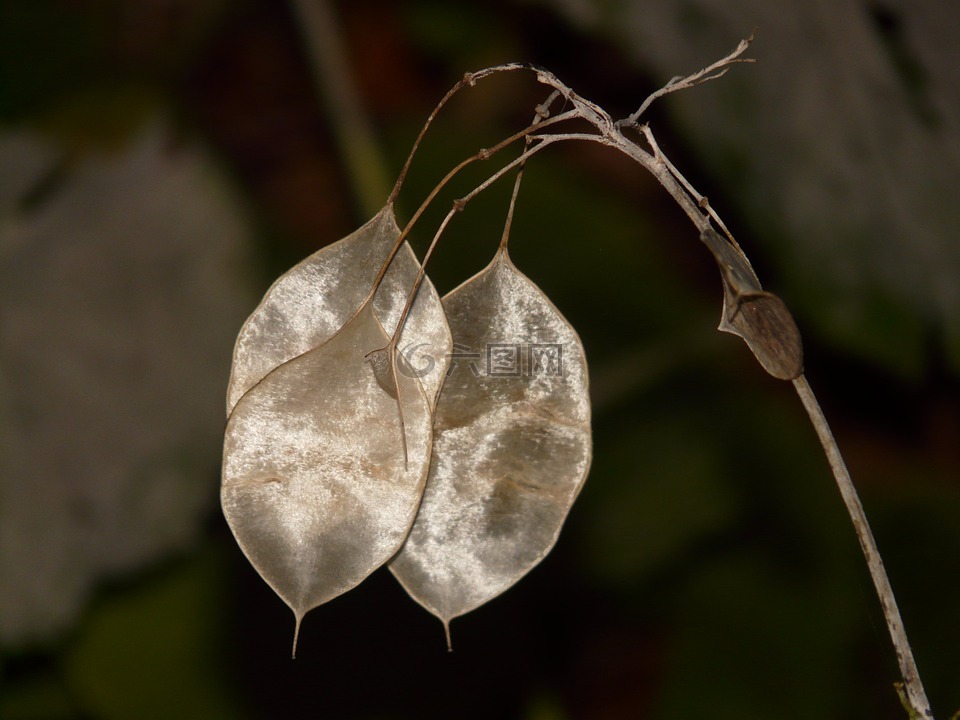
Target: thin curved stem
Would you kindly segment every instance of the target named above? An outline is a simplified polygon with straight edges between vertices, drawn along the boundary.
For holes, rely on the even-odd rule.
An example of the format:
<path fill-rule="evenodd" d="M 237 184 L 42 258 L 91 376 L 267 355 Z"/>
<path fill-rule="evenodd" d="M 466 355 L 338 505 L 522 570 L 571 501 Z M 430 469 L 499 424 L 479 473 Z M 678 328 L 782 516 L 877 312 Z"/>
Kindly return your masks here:
<path fill-rule="evenodd" d="M 540 72 L 537 68 L 525 63 L 507 63 L 471 73 L 466 73 L 463 78 L 453 85 L 431 112 L 415 140 L 388 200 L 388 204 L 395 202 L 416 153 L 426 133 L 441 110 L 454 95 L 465 87 L 473 87 L 477 81 L 497 73 L 521 70 Z M 552 101 L 552 97 L 539 107 L 548 107 Z"/>
<path fill-rule="evenodd" d="M 508 243 L 516 202 L 523 177 L 525 165 L 525 159 L 519 166 L 508 208 L 498 252 L 505 251 Z M 531 124 L 536 125 L 548 116 L 550 104 L 559 96 L 559 91 L 555 90 L 545 102 L 536 108 L 534 118 Z M 529 134 L 525 139 L 525 152 L 530 149 L 531 144 L 535 138 Z"/>
<path fill-rule="evenodd" d="M 738 250 L 743 251 L 723 221 L 709 203 L 707 197 L 700 194 L 666 156 L 660 148 L 648 124 L 644 124 L 638 127 L 650 146 L 655 160 L 664 164 L 672 176 L 677 179 L 688 195 L 694 199 L 699 207 L 703 209 L 718 226 L 727 238 Z"/>
<path fill-rule="evenodd" d="M 572 110 L 554 117 L 548 118 L 535 125 L 531 125 L 500 142 L 488 149 L 483 149 L 474 155 L 462 161 L 447 173 L 444 177 L 421 204 L 396 240 L 394 246 L 381 267 L 365 302 L 369 301 L 375 294 L 396 254 L 414 226 L 430 204 L 448 183 L 467 166 L 477 161 L 486 159 L 518 140 L 527 136 L 534 131 L 553 124 L 580 117 L 576 110 Z M 415 288 L 420 287 L 418 282 Z"/>
<path fill-rule="evenodd" d="M 410 168 L 414 157 L 426 133 L 441 110 L 447 103 L 466 83 L 466 78 L 459 81 L 450 89 L 435 107 L 428 117 L 415 140 L 393 188 L 388 198 L 388 204 L 395 202 Z"/>
<path fill-rule="evenodd" d="M 802 374 L 792 382 L 809 416 L 826 455 L 865 557 L 872 580 L 879 599 L 895 650 L 904 686 L 904 694 L 915 717 L 926 719 L 934 717 L 925 693 L 888 576 L 860 500 L 837 444 L 818 402 L 804 375 Z"/>
<path fill-rule="evenodd" d="M 606 114 L 585 101 L 551 75 L 541 73 L 540 80 L 553 85 L 584 114 L 580 116 L 595 126 L 599 136 L 579 136 L 616 148 L 646 168 L 674 199 L 701 233 L 711 227 L 711 219 L 725 231 L 725 226 L 705 198 L 696 191 L 662 153 L 648 127 L 638 125 L 637 120 L 654 99 L 668 93 L 722 76 L 732 63 L 748 61 L 739 57 L 749 45 L 748 38 L 725 58 L 686 78 L 673 80 L 646 100 L 637 111 L 626 119 L 610 125 Z M 863 509 L 832 434 L 805 377 L 801 374 L 793 382 L 822 443 L 857 535 L 882 607 L 897 657 L 903 682 L 902 693 L 914 717 L 929 720 L 933 715 L 924 691 L 892 589 Z M 646 151 L 621 133 L 624 127 L 637 128 L 646 138 L 654 154 Z M 726 231 L 731 244 L 739 250 L 736 240 Z M 553 137 L 548 135 L 538 139 L 546 140 Z"/>
<path fill-rule="evenodd" d="M 617 149 L 645 168 L 675 200 L 701 234 L 716 225 L 724 230 L 730 242 L 749 264 L 736 242 L 707 200 L 692 187 L 660 150 L 649 128 L 638 123 L 638 119 L 654 100 L 666 94 L 720 77 L 735 63 L 753 61 L 740 57 L 749 45 L 752 35 L 727 56 L 698 72 L 684 78 L 676 78 L 648 97 L 635 113 L 615 123 L 603 109 L 580 96 L 547 71 L 521 64 L 499 66 L 468 75 L 444 98 L 437 110 L 463 85 L 496 72 L 519 69 L 534 70 L 540 82 L 555 89 L 550 101 L 558 94 L 572 105 L 572 109 L 557 116 L 532 125 L 488 150 L 483 150 L 459 164 L 448 174 L 422 204 L 402 233 L 394 253 L 427 206 L 452 177 L 470 163 L 487 157 L 522 137 L 527 137 L 527 147 L 519 157 L 504 166 L 472 191 L 455 202 L 431 242 L 391 342 L 395 344 L 425 272 L 425 266 L 432 254 L 438 240 L 452 218 L 471 199 L 510 170 L 551 144 L 569 140 L 589 140 Z M 896 653 L 903 681 L 901 694 L 913 717 L 929 720 L 933 717 L 882 560 L 854 486 L 826 420 L 804 375 L 800 374 L 793 382 L 822 444 L 863 551 L 887 624 Z M 533 133 L 562 120 L 579 119 L 591 124 L 596 132 L 537 134 Z M 645 137 L 652 152 L 646 150 L 623 134 L 623 128 L 632 128 Z M 504 238 L 509 229 L 509 213 Z"/>
<path fill-rule="evenodd" d="M 480 184 L 464 196 L 454 201 L 451 208 L 440 224 L 424 256 L 416 279 L 409 294 L 390 344 L 396 346 L 403 327 L 426 273 L 426 267 L 444 230 L 455 215 L 462 211 L 466 204 L 514 168 L 523 165 L 530 157 L 555 143 L 571 139 L 587 139 L 598 140 L 600 136 L 588 135 L 581 137 L 577 136 L 572 138 L 566 135 L 553 135 L 540 138 L 535 146 L 526 149 L 521 155 L 502 167 Z"/>

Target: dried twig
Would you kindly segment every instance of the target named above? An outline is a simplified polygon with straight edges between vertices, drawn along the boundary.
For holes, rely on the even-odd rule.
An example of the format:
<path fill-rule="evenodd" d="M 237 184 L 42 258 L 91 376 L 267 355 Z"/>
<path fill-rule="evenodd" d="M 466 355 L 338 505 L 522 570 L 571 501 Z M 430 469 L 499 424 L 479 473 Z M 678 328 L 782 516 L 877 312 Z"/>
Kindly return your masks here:
<path fill-rule="evenodd" d="M 649 106 L 658 98 L 675 91 L 692 87 L 721 77 L 729 71 L 731 65 L 735 63 L 751 63 L 756 61 L 751 58 L 742 58 L 741 56 L 749 47 L 754 38 L 754 34 L 752 32 L 749 37 L 741 41 L 735 50 L 725 57 L 706 67 L 697 72 L 685 77 L 679 76 L 672 79 L 664 86 L 647 97 L 638 110 L 623 120 L 617 122 L 618 126 L 636 126 L 639 119 Z"/>
<path fill-rule="evenodd" d="M 684 210 L 717 260 L 724 283 L 724 309 L 720 329 L 742 336 L 766 370 L 778 378 L 792 380 L 821 442 L 860 543 L 891 635 L 902 678 L 896 689 L 912 718 L 933 719 L 888 577 L 861 504 L 835 440 L 803 372 L 799 332 L 781 299 L 763 290 L 745 254 L 706 198 L 696 191 L 660 149 L 649 127 L 638 120 L 656 98 L 724 76 L 735 63 L 754 62 L 742 56 L 753 38 L 752 34 L 722 59 L 689 76 L 674 78 L 647 98 L 633 114 L 616 122 L 600 107 L 577 94 L 550 72 L 527 64 L 509 63 L 466 74 L 442 99 L 427 120 L 387 202 L 394 201 L 424 134 L 444 105 L 461 89 L 503 72 L 530 71 L 553 92 L 538 108 L 534 123 L 488 150 L 482 150 L 454 167 L 424 201 L 402 233 L 398 245 L 439 191 L 466 165 L 486 158 L 523 137 L 527 143 L 521 155 L 503 166 L 472 191 L 455 202 L 435 234 L 428 256 L 449 222 L 467 202 L 515 167 L 522 167 L 526 160 L 550 145 L 566 141 L 589 141 L 615 148 L 648 170 Z M 333 93 L 338 97 L 343 143 L 352 152 L 366 143 L 349 127 L 355 120 L 355 99 L 334 75 L 345 76 L 334 57 L 317 63 Z M 325 34 L 317 27 L 320 15 L 327 10 L 323 0 L 293 0 L 310 37 L 317 38 Z M 593 130 L 578 132 L 545 131 L 556 123 L 575 119 L 587 122 Z M 550 103 L 562 96 L 568 109 L 554 117 L 547 117 Z M 328 38 L 322 43 L 310 43 L 315 52 L 323 51 L 322 45 L 336 49 L 336 38 Z M 625 130 L 634 130 L 646 141 L 649 151 L 624 134 Z M 352 166 L 362 169 L 367 154 L 361 149 Z M 423 274 L 423 267 L 403 313 L 408 311 Z M 395 345 L 403 321 L 391 342 Z M 723 237 L 715 231 L 714 225 L 723 231 Z"/>
<path fill-rule="evenodd" d="M 707 199 L 698 193 L 661 151 L 649 127 L 637 121 L 655 99 L 677 90 L 688 88 L 723 76 L 733 64 L 754 61 L 742 56 L 752 40 L 752 34 L 727 56 L 688 77 L 675 78 L 649 96 L 633 114 L 616 122 L 600 107 L 580 96 L 543 68 L 515 63 L 493 67 L 469 74 L 448 93 L 429 119 L 462 87 L 470 86 L 480 79 L 506 71 L 526 70 L 536 73 L 538 80 L 553 89 L 552 99 L 559 94 L 570 108 L 560 116 L 536 124 L 498 145 L 497 149 L 524 136 L 529 144 L 520 157 L 508 163 L 468 195 L 454 203 L 434 241 L 454 214 L 469 200 L 507 172 L 547 146 L 562 141 L 589 141 L 615 148 L 646 168 L 678 203 L 701 234 L 701 238 L 716 257 L 724 282 L 724 315 L 719 329 L 741 335 L 765 368 L 774 376 L 792 381 L 821 442 L 859 540 L 891 635 L 903 680 L 896 689 L 912 718 L 933 719 L 932 713 L 912 653 L 894 595 L 857 493 L 825 418 L 803 372 L 799 334 L 787 308 L 779 298 L 763 290 L 747 258 Z M 558 118 L 586 120 L 592 127 L 592 131 L 565 133 L 542 131 Z M 624 134 L 624 130 L 635 130 L 646 140 L 649 152 Z M 488 157 L 484 150 L 452 171 L 476 159 Z M 724 232 L 725 238 L 713 229 L 714 224 Z"/>
<path fill-rule="evenodd" d="M 861 503 L 837 444 L 818 402 L 804 375 L 800 375 L 793 382 L 821 442 L 862 549 L 880 602 L 897 657 L 903 682 L 897 684 L 898 692 L 911 713 L 911 718 L 929 718 L 933 717 L 919 674 L 896 601 L 878 549 Z"/>

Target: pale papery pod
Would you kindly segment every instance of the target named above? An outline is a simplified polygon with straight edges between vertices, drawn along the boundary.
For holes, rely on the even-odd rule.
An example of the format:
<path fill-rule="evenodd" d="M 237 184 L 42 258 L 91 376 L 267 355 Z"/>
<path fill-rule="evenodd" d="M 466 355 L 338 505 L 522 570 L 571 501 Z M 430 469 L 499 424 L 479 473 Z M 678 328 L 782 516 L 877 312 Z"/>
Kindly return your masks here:
<path fill-rule="evenodd" d="M 432 462 L 420 511 L 403 548 L 389 568 L 414 599 L 442 620 L 449 633 L 449 620 L 478 607 L 511 586 L 545 557 L 556 541 L 562 525 L 586 477 L 591 459 L 590 409 L 586 361 L 579 336 L 539 288 L 516 269 L 504 248 L 488 267 L 443 298 L 457 353 L 436 405 Z"/>
<path fill-rule="evenodd" d="M 400 235 L 392 204 L 387 204 L 377 215 L 353 233 L 307 257 L 276 280 L 241 329 L 236 342 L 227 396 L 228 417 L 241 397 L 277 366 L 327 341 L 351 318 L 368 295 L 381 268 Z M 399 346 L 420 379 L 429 398 L 435 399 L 448 366 L 451 343 L 439 297 L 429 280 L 424 279 L 404 326 Z M 411 248 L 405 241 L 390 266 L 374 298 L 374 312 L 389 335 L 394 331 L 420 266 Z"/>
<path fill-rule="evenodd" d="M 224 514 L 243 552 L 262 577 L 294 611 L 298 629 L 304 613 L 355 586 L 398 551 L 415 519 L 430 459 L 432 407 L 418 379 L 396 372 L 397 399 L 382 388 L 366 355 L 386 345 L 389 339 L 369 303 L 325 343 L 277 367 L 239 400 L 228 421 L 225 436 L 221 498 Z"/>

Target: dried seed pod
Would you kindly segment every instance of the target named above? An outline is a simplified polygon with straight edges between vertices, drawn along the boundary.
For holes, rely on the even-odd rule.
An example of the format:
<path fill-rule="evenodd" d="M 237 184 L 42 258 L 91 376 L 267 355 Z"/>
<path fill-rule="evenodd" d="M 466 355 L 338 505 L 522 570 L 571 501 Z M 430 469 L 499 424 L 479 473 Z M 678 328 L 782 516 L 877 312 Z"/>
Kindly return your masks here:
<path fill-rule="evenodd" d="M 444 297 L 443 302 L 458 353 L 440 395 L 435 412 L 433 457 L 422 506 L 406 543 L 389 567 L 411 596 L 445 623 L 479 606 L 511 586 L 549 553 L 588 471 L 591 457 L 590 411 L 587 370 L 582 346 L 577 334 L 538 287 L 516 269 L 503 248 L 487 268 Z"/>
<path fill-rule="evenodd" d="M 431 406 L 417 378 L 396 372 L 396 398 L 382 388 L 366 355 L 390 342 L 368 302 L 354 317 L 325 343 L 277 367 L 241 398 L 230 415 L 225 434 L 221 499 L 223 511 L 240 547 L 261 576 L 295 612 L 298 630 L 304 613 L 355 586 L 398 551 L 417 513 L 429 464 L 431 433 Z M 402 429 L 398 404 L 406 424 Z"/>
<path fill-rule="evenodd" d="M 354 315 L 370 291 L 381 268 L 400 235 L 392 205 L 388 204 L 372 219 L 352 234 L 312 254 L 276 280 L 242 328 L 236 342 L 227 396 L 228 416 L 243 394 L 279 365 L 325 342 Z M 420 289 L 403 329 L 399 350 L 414 349 L 419 357 L 408 357 L 430 398 L 435 398 L 443 379 L 451 346 L 439 296 L 427 280 Z M 375 313 L 388 334 L 392 334 L 420 266 L 408 244 L 404 243 L 391 264 L 374 298 Z"/>
<path fill-rule="evenodd" d="M 407 243 L 400 247 L 371 300 L 369 295 L 401 234 L 389 205 L 352 235 L 308 257 L 277 280 L 245 324 L 237 340 L 227 402 L 229 418 L 225 435 L 221 498 L 224 514 L 242 550 L 263 578 L 294 611 L 298 627 L 305 612 L 351 588 L 396 553 L 409 530 L 419 504 L 428 467 L 433 404 L 446 370 L 452 343 L 439 297 L 428 281 L 421 286 L 402 330 L 400 349 L 412 346 L 419 353 L 415 359 L 394 353 L 390 341 L 420 268 Z"/>
<path fill-rule="evenodd" d="M 714 256 L 720 269 L 724 291 L 724 302 L 719 330 L 740 336 L 746 343 L 764 369 L 775 378 L 789 380 L 796 378 L 803 372 L 803 353 L 801 336 L 792 315 L 779 297 L 763 290 L 751 265 L 741 250 L 710 227 L 701 232 L 701 239 Z"/>

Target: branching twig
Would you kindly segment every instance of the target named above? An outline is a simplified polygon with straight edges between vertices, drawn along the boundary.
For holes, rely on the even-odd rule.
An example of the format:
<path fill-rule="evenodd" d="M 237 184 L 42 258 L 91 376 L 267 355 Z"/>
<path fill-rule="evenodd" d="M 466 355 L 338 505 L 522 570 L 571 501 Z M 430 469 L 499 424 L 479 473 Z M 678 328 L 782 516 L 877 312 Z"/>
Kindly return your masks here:
<path fill-rule="evenodd" d="M 793 319 L 780 299 L 762 290 L 748 259 L 715 211 L 661 152 L 649 127 L 637 121 L 654 100 L 669 93 L 722 77 L 733 63 L 753 61 L 742 57 L 752 39 L 752 34 L 726 57 L 687 77 L 674 79 L 648 97 L 635 113 L 615 123 L 604 110 L 581 97 L 548 72 L 536 68 L 539 81 L 550 86 L 572 105 L 577 116 L 593 125 L 597 133 L 537 134 L 530 137 L 539 144 L 524 153 L 524 158 L 548 144 L 562 140 L 588 140 L 616 148 L 646 168 L 673 197 L 704 237 L 716 246 L 710 248 L 721 265 L 725 291 L 724 317 L 720 328 L 741 335 L 767 370 L 776 376 L 792 380 L 823 446 L 860 543 L 893 641 L 903 681 L 901 694 L 914 717 L 927 720 L 933 717 L 913 656 L 889 580 L 858 496 L 824 417 L 802 371 L 802 350 Z M 639 131 L 651 148 L 649 153 L 623 134 L 625 127 Z M 726 234 L 729 248 L 717 247 L 716 243 L 726 242 L 711 228 L 711 221 Z M 774 354 L 773 362 L 765 362 L 763 350 Z M 778 375 L 771 366 L 787 368 L 787 374 Z"/>
<path fill-rule="evenodd" d="M 660 149 L 648 124 L 644 124 L 638 127 L 653 151 L 655 159 L 664 164 L 670 173 L 678 180 L 685 190 L 696 202 L 698 206 L 705 210 L 734 246 L 740 251 L 739 245 L 719 216 L 709 204 L 707 197 L 700 194 L 685 178 Z"/>
<path fill-rule="evenodd" d="M 664 86 L 647 97 L 638 109 L 624 120 L 618 121 L 617 126 L 636 126 L 639 119 L 649 106 L 658 98 L 675 91 L 692 87 L 721 77 L 729 71 L 731 65 L 737 63 L 753 63 L 754 59 L 740 57 L 749 47 L 754 38 L 754 34 L 752 32 L 749 37 L 741 41 L 735 50 L 725 57 L 693 74 L 685 77 L 679 76 L 672 79 Z"/>
<path fill-rule="evenodd" d="M 802 349 L 793 319 L 780 299 L 762 289 L 750 262 L 707 199 L 695 190 L 659 148 L 650 128 L 637 121 L 656 98 L 724 76 L 732 64 L 753 61 L 741 56 L 749 46 L 752 35 L 727 56 L 690 76 L 674 79 L 648 97 L 634 114 L 616 122 L 600 107 L 578 95 L 547 70 L 515 62 L 468 74 L 451 89 L 431 114 L 414 147 L 414 152 L 431 122 L 454 93 L 480 79 L 503 71 L 530 70 L 555 92 L 539 107 L 536 122 L 488 150 L 483 150 L 457 165 L 425 200 L 402 233 L 398 245 L 442 187 L 467 164 L 485 158 L 523 137 L 528 144 L 521 156 L 505 164 L 471 192 L 456 201 L 440 225 L 423 261 L 427 261 L 446 225 L 467 202 L 506 173 L 550 145 L 563 141 L 586 140 L 617 149 L 648 170 L 685 212 L 720 265 L 724 286 L 724 316 L 719 328 L 742 336 L 765 368 L 775 376 L 792 380 L 823 446 L 860 543 L 880 602 L 897 656 L 902 678 L 898 691 L 912 717 L 929 720 L 934 717 L 923 688 L 890 583 L 861 504 L 830 429 L 802 371 Z M 573 119 L 587 121 L 595 132 L 541 132 L 555 123 Z M 556 97 L 562 97 L 572 109 L 545 120 L 546 109 Z M 636 130 L 647 141 L 649 151 L 623 134 L 624 129 Z M 393 201 L 410 164 L 411 154 L 389 199 Z M 422 268 L 403 314 L 407 311 L 424 272 Z M 726 240 L 715 231 L 714 225 L 724 232 Z"/>

